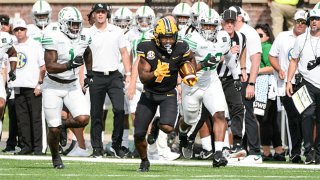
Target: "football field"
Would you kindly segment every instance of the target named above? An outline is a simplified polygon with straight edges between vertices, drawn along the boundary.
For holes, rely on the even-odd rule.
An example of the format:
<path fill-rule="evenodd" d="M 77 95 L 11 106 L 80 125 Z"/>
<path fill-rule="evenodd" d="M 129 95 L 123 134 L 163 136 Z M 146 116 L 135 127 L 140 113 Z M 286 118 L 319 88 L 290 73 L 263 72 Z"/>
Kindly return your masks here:
<path fill-rule="evenodd" d="M 253 164 L 229 163 L 227 167 L 216 168 L 212 168 L 211 161 L 182 160 L 172 161 L 151 161 L 150 172 L 144 173 L 136 172 L 140 162 L 140 159 L 127 159 L 105 158 L 95 159 L 97 158 L 80 158 L 62 157 L 66 168 L 62 170 L 57 170 L 52 168 L 51 160 L 51 156 L 26 156 L 0 155 L 0 179 L 33 179 L 86 179 L 84 180 L 93 179 L 150 179 L 154 178 L 159 179 L 320 179 L 320 165 L 297 165 L 286 163 L 283 164 L 273 163 Z"/>

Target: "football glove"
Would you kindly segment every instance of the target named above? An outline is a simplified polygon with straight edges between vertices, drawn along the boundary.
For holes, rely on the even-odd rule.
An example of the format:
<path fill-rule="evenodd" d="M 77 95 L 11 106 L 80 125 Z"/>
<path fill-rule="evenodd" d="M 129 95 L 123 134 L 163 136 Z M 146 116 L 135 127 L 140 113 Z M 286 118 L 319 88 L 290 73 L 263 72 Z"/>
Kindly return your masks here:
<path fill-rule="evenodd" d="M 309 71 L 313 69 L 320 64 L 320 57 L 316 58 L 316 60 L 312 60 L 308 62 L 307 69 L 308 71 L 309 69 Z"/>
<path fill-rule="evenodd" d="M 240 92 L 242 88 L 242 82 L 241 84 L 240 79 L 235 79 L 234 82 L 234 86 L 237 91 Z"/>
<path fill-rule="evenodd" d="M 15 71 L 12 71 L 12 70 L 8 73 L 9 77 L 9 81 L 8 82 L 16 80 L 16 75 Z"/>
<path fill-rule="evenodd" d="M 190 78 L 186 78 L 186 77 L 182 79 L 182 82 L 187 85 L 191 87 L 193 87 L 198 81 L 198 77 L 194 76 L 196 77 Z"/>
<path fill-rule="evenodd" d="M 200 64 L 202 69 L 207 67 L 211 67 L 216 65 L 216 64 L 220 62 L 218 61 L 217 61 L 215 56 L 210 57 L 208 60 L 204 60 L 198 63 Z"/>
<path fill-rule="evenodd" d="M 165 77 L 169 77 L 171 76 L 170 73 L 168 64 L 162 63 L 159 59 L 158 62 L 156 70 L 153 72 L 155 77 L 161 76 Z"/>
<path fill-rule="evenodd" d="M 84 60 L 83 56 L 76 56 L 74 59 L 70 60 L 67 64 L 67 70 L 70 70 L 78 67 L 84 64 Z"/>
<path fill-rule="evenodd" d="M 84 88 L 91 87 L 93 84 L 93 75 L 92 70 L 87 70 L 86 78 L 84 80 Z"/>

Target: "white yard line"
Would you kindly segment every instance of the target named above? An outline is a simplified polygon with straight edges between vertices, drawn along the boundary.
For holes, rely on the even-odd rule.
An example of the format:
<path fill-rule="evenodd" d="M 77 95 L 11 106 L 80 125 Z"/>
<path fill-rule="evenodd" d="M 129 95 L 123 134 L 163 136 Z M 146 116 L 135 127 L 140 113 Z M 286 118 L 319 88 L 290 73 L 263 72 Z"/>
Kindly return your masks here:
<path fill-rule="evenodd" d="M 254 167 L 263 168 L 286 169 L 313 169 L 317 170 L 320 169 L 320 165 L 315 165 L 293 164 L 276 164 L 272 163 L 252 164 L 247 164 L 241 163 L 241 161 L 238 162 L 231 162 L 227 165 L 229 166 L 238 167 Z M 140 163 L 140 159 L 128 159 L 106 158 L 97 158 L 75 157 L 64 157 L 63 155 L 62 159 L 65 161 L 73 161 L 92 162 L 115 163 L 135 164 L 139 164 Z M 204 161 L 184 160 L 166 161 L 154 160 L 150 160 L 151 164 L 158 165 L 166 165 L 189 166 L 212 166 L 212 162 L 210 161 Z M 0 159 L 4 159 L 27 160 L 46 160 L 51 161 L 51 156 L 27 156 L 7 155 L 0 155 Z"/>

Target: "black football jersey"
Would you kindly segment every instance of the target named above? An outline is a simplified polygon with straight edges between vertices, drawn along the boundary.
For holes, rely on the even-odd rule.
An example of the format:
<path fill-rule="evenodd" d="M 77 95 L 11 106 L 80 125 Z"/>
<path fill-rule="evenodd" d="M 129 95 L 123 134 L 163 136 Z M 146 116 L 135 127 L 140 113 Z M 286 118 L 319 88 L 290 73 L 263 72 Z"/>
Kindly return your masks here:
<path fill-rule="evenodd" d="M 177 41 L 176 45 L 175 45 L 171 54 L 168 54 L 167 51 L 157 46 L 154 40 L 147 40 L 142 42 L 138 45 L 137 50 L 138 56 L 143 57 L 151 66 L 151 72 L 156 70 L 159 59 L 162 63 L 166 63 L 170 72 L 170 77 L 156 77 L 151 81 L 143 85 L 145 90 L 154 93 L 163 93 L 168 92 L 172 90 L 176 87 L 179 69 L 183 62 L 190 60 L 193 57 L 190 50 L 188 44 L 183 41 Z"/>

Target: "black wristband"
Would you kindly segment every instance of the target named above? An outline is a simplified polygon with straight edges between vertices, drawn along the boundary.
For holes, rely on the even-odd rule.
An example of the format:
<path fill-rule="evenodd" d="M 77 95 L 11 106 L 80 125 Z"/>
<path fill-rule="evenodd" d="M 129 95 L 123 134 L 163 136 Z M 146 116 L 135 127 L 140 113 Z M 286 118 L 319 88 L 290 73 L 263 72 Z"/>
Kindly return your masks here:
<path fill-rule="evenodd" d="M 249 82 L 248 85 L 253 86 L 255 86 L 255 83 L 253 82 Z"/>

